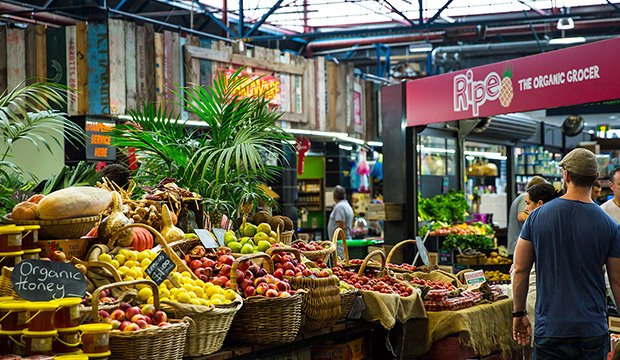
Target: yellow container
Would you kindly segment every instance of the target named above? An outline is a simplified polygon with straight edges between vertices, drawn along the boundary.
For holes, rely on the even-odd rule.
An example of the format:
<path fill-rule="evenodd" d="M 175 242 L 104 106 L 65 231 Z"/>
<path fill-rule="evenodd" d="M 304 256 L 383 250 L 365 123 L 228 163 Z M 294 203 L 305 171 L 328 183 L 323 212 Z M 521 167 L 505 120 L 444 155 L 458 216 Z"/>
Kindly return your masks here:
<path fill-rule="evenodd" d="M 38 355 L 52 355 L 53 353 L 52 348 L 54 339 L 57 337 L 57 330 L 47 331 L 31 331 L 27 330 L 23 330 L 23 334 L 21 338 L 25 348 L 25 353 L 27 356 Z"/>
<path fill-rule="evenodd" d="M 37 248 L 38 237 L 38 233 L 41 225 L 21 225 L 25 231 L 22 236 L 22 249 L 26 250 L 31 249 Z"/>
<path fill-rule="evenodd" d="M 82 343 L 81 342 L 79 330 L 79 326 L 71 328 L 57 329 L 59 335 L 54 339 L 53 346 L 53 352 L 56 354 L 72 354 L 79 350 L 78 346 Z"/>
<path fill-rule="evenodd" d="M 22 334 L 21 330 L 12 331 L 6 330 L 0 330 L 0 355 L 6 355 L 18 353 L 18 350 L 22 348 L 22 344 L 20 342 L 20 338 Z"/>
<path fill-rule="evenodd" d="M 55 328 L 59 329 L 64 328 L 71 328 L 76 327 L 80 325 L 80 317 L 79 306 L 83 299 L 75 297 L 71 297 L 69 298 L 64 298 L 51 301 L 52 303 L 57 304 L 59 308 L 54 317 L 54 324 Z"/>
<path fill-rule="evenodd" d="M 24 253 L 22 257 L 23 257 L 23 260 L 34 259 L 40 259 L 40 255 L 38 254 L 42 251 L 41 250 L 40 248 L 36 248 L 32 249 L 23 250 Z"/>
<path fill-rule="evenodd" d="M 10 252 L 0 252 L 0 267 L 5 266 L 9 267 L 13 267 L 17 265 L 18 263 L 22 261 L 22 257 L 25 251 L 21 250 L 20 251 Z"/>
<path fill-rule="evenodd" d="M 20 331 L 26 328 L 29 317 L 28 306 L 30 302 L 21 300 L 10 300 L 8 301 L 0 302 L 0 328 L 4 330 L 15 331 Z"/>
<path fill-rule="evenodd" d="M 82 349 L 84 353 L 89 354 L 89 358 L 94 354 L 99 354 L 106 353 L 109 349 L 109 333 L 112 328 L 112 324 L 87 324 L 79 326 L 82 333 Z"/>
<path fill-rule="evenodd" d="M 54 330 L 54 317 L 56 312 L 59 308 L 59 305 L 52 302 L 30 302 L 27 307 L 30 313 L 30 317 L 27 321 L 28 332 L 46 332 Z"/>
<path fill-rule="evenodd" d="M 12 226 L 0 226 L 0 252 L 14 252 L 22 250 L 22 234 L 25 229 L 20 226 Z"/>
<path fill-rule="evenodd" d="M 107 360 L 110 355 L 111 355 L 111 351 L 106 351 L 108 352 L 93 354 L 87 354 L 89 359 L 103 360 Z"/>
<path fill-rule="evenodd" d="M 72 354 L 58 355 L 53 358 L 56 360 L 88 360 L 89 356 L 80 352 L 76 352 L 78 353 Z"/>
<path fill-rule="evenodd" d="M 1 296 L 0 298 L 0 302 L 10 301 L 15 300 L 12 296 Z"/>

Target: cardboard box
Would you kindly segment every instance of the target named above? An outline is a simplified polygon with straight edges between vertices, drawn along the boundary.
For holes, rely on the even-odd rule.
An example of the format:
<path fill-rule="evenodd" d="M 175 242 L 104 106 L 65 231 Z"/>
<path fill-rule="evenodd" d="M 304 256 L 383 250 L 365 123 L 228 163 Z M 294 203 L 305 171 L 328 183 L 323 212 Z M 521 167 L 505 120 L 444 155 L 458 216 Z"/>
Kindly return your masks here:
<path fill-rule="evenodd" d="M 370 220 L 401 221 L 403 217 L 403 204 L 399 203 L 384 203 L 380 204 L 368 204 L 368 210 L 367 219 Z"/>
<path fill-rule="evenodd" d="M 361 360 L 366 358 L 367 351 L 365 338 L 362 337 L 346 343 L 330 345 L 312 345 L 312 360 Z"/>
<path fill-rule="evenodd" d="M 390 262 L 394 264 L 399 265 L 403 263 L 403 248 L 409 245 L 407 244 L 397 248 L 397 249 L 392 256 L 391 260 Z M 380 250 L 384 252 L 386 256 L 387 258 L 387 256 L 393 247 L 393 245 L 377 245 L 373 246 L 368 246 L 368 253 L 369 253 L 376 250 Z M 411 245 L 414 246 L 416 245 Z"/>
<path fill-rule="evenodd" d="M 609 316 L 608 320 L 609 330 L 615 332 L 620 332 L 620 317 L 610 316 Z"/>
<path fill-rule="evenodd" d="M 89 239 L 55 239 L 53 240 L 41 240 L 37 242 L 37 246 L 42 249 L 39 257 L 49 257 L 50 251 L 49 251 L 51 243 L 53 243 L 62 250 L 68 260 L 75 256 L 79 259 L 84 260 L 87 250 L 89 243 Z"/>

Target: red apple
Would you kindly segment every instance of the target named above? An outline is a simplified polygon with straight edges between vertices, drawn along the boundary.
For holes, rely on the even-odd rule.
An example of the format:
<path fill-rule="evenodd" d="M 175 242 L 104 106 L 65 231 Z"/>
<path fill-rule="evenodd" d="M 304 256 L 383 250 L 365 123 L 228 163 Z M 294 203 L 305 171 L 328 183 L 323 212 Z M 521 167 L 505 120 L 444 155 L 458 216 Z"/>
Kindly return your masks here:
<path fill-rule="evenodd" d="M 278 297 L 279 295 L 277 291 L 278 290 L 273 289 L 269 289 L 265 294 L 266 297 Z"/>
<path fill-rule="evenodd" d="M 231 267 L 230 265 L 226 264 L 227 265 L 223 265 L 220 271 L 220 275 L 228 276 L 230 275 Z"/>
<path fill-rule="evenodd" d="M 122 302 L 121 304 L 120 302 L 119 309 L 125 312 L 130 308 L 133 307 L 128 303 Z"/>
<path fill-rule="evenodd" d="M 190 258 L 189 254 L 186 254 L 184 258 L 182 259 L 187 263 L 185 264 L 190 264 L 192 260 L 191 261 L 191 256 Z"/>
<path fill-rule="evenodd" d="M 118 309 L 114 311 L 113 311 L 111 315 L 110 316 L 112 320 L 116 320 L 121 322 L 125 320 L 125 312 L 122 310 Z"/>
<path fill-rule="evenodd" d="M 203 267 L 199 267 L 195 269 L 193 269 L 194 274 L 198 277 L 199 277 L 204 274 L 204 269 Z M 195 260 L 193 261 L 197 261 L 199 260 Z"/>
<path fill-rule="evenodd" d="M 245 274 L 241 270 L 237 269 L 236 274 L 237 283 L 239 283 L 245 278 Z"/>
<path fill-rule="evenodd" d="M 261 283 L 257 285 L 256 290 L 256 294 L 261 295 L 265 295 L 266 293 L 269 289 L 269 287 L 267 283 Z"/>
<path fill-rule="evenodd" d="M 283 264 L 281 263 L 276 263 L 275 266 L 276 269 L 281 269 L 283 268 Z"/>
<path fill-rule="evenodd" d="M 261 268 L 256 264 L 252 263 L 248 268 L 248 270 L 252 272 L 253 275 L 257 275 Z"/>
<path fill-rule="evenodd" d="M 129 321 L 122 321 L 120 327 L 119 325 L 119 330 L 123 331 L 126 326 L 130 324 L 133 324 Z"/>
<path fill-rule="evenodd" d="M 141 314 L 145 316 L 153 316 L 157 310 L 153 304 L 147 304 L 143 306 L 141 310 Z"/>
<path fill-rule="evenodd" d="M 126 325 L 122 331 L 126 332 L 130 332 L 137 331 L 141 329 L 139 325 L 134 323 L 129 323 L 127 326 Z"/>
<path fill-rule="evenodd" d="M 111 321 L 110 314 L 104 310 L 99 310 L 98 312 L 101 324 L 102 323 L 108 323 L 108 325 Z"/>
<path fill-rule="evenodd" d="M 313 275 L 317 277 L 319 277 L 320 272 L 315 270 L 312 270 L 311 273 L 311 275 Z"/>
<path fill-rule="evenodd" d="M 230 280 L 227 280 L 224 284 L 224 286 L 222 287 L 226 288 L 230 288 L 231 285 Z"/>
<path fill-rule="evenodd" d="M 281 255 L 279 254 L 276 254 L 272 255 L 272 261 L 275 263 L 280 263 L 281 261 Z"/>
<path fill-rule="evenodd" d="M 141 328 L 139 329 L 144 329 L 148 327 L 148 323 L 143 319 L 141 319 L 136 321 L 136 325 L 137 325 Z"/>
<path fill-rule="evenodd" d="M 120 329 L 121 323 L 121 322 L 117 320 L 113 320 L 111 321 L 112 329 Z"/>
<path fill-rule="evenodd" d="M 207 282 L 209 282 L 209 276 L 208 276 L 204 274 L 203 274 L 199 276 L 199 279 L 206 283 Z"/>
<path fill-rule="evenodd" d="M 245 296 L 248 297 L 255 296 L 256 294 L 256 290 L 254 286 L 247 286 L 244 291 Z"/>
<path fill-rule="evenodd" d="M 284 291 L 282 292 L 280 292 L 278 296 L 281 297 L 289 297 L 291 296 L 288 292 Z"/>
<path fill-rule="evenodd" d="M 312 274 L 310 270 L 306 269 L 305 268 L 302 272 L 303 276 L 308 277 L 312 275 L 310 274 Z"/>
<path fill-rule="evenodd" d="M 247 279 L 252 280 L 254 279 L 254 275 L 250 270 L 246 270 L 244 275 L 245 275 L 246 280 Z"/>
<path fill-rule="evenodd" d="M 275 270 L 274 273 L 274 277 L 276 277 L 278 279 L 282 279 L 284 275 L 284 273 L 283 269 L 280 268 L 280 269 Z"/>
<path fill-rule="evenodd" d="M 132 307 L 126 311 L 125 314 L 125 318 L 130 320 L 136 315 L 140 315 L 141 313 L 141 312 L 140 308 L 136 307 Z"/>
<path fill-rule="evenodd" d="M 243 290 L 249 286 L 253 285 L 252 284 L 252 282 L 248 279 L 246 279 L 244 278 L 239 286 Z"/>
<path fill-rule="evenodd" d="M 289 261 L 290 262 L 285 262 L 283 265 L 283 269 L 286 270 L 292 270 L 294 269 L 294 265 Z"/>
<path fill-rule="evenodd" d="M 239 263 L 237 269 L 238 269 L 244 272 L 250 267 L 251 262 L 248 260 L 246 260 Z"/>
<path fill-rule="evenodd" d="M 152 319 L 154 324 L 159 325 L 163 322 L 167 322 L 168 318 L 166 313 L 162 311 L 157 311 L 154 315 Z"/>
<path fill-rule="evenodd" d="M 212 260 L 208 258 L 204 258 L 204 260 L 202 262 L 202 267 L 205 268 L 213 268 L 215 266 L 215 262 Z"/>
<path fill-rule="evenodd" d="M 295 276 L 295 272 L 293 270 L 289 269 L 288 269 L 284 272 L 284 276 Z"/>
<path fill-rule="evenodd" d="M 192 260 L 189 266 L 191 270 L 194 270 L 200 267 L 202 267 L 202 262 L 199 260 Z"/>
<path fill-rule="evenodd" d="M 219 263 L 220 262 L 227 265 L 232 265 L 235 259 L 232 255 L 221 255 L 219 259 Z"/>
<path fill-rule="evenodd" d="M 264 276 L 268 274 L 266 269 L 261 268 L 256 275 L 257 276 L 259 277 Z"/>
<path fill-rule="evenodd" d="M 329 272 L 328 272 L 325 270 L 321 270 L 319 274 L 319 277 L 328 277 L 330 276 Z"/>

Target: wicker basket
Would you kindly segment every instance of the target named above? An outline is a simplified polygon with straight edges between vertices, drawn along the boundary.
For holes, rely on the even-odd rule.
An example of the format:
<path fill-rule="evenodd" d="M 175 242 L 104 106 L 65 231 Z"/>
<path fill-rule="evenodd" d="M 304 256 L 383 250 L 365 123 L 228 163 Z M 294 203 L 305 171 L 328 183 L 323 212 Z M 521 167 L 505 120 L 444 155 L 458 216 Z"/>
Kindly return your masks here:
<path fill-rule="evenodd" d="M 13 288 L 11 280 L 12 268 L 4 266 L 2 269 L 2 275 L 0 279 L 0 297 L 10 296 L 16 299 L 21 299 L 16 293 Z"/>
<path fill-rule="evenodd" d="M 391 267 L 389 265 L 393 256 L 398 248 L 405 244 L 415 244 L 417 240 L 410 239 L 408 240 L 404 240 L 394 245 L 388 254 L 386 260 L 386 266 L 388 270 L 398 273 L 413 273 L 413 271 L 399 268 Z M 373 263 L 368 263 L 367 266 L 371 268 L 379 268 L 380 266 L 379 264 Z"/>
<path fill-rule="evenodd" d="M 289 297 L 275 297 L 253 296 L 245 299 L 242 308 L 237 312 L 228 335 L 232 340 L 251 343 L 270 344 L 281 344 L 293 341 L 296 337 L 302 322 L 301 308 L 302 304 L 302 290 Z M 243 256 L 236 259 L 232 266 L 230 283 L 233 290 L 237 291 L 236 270 L 239 263 L 257 258 L 263 258 L 268 272 L 273 274 L 273 263 L 270 256 L 264 253 L 256 253 Z"/>
<path fill-rule="evenodd" d="M 337 244 L 329 241 L 314 241 L 314 243 L 318 244 L 324 247 L 324 250 L 306 251 L 299 250 L 305 257 L 312 261 L 316 261 L 317 259 L 321 259 L 325 263 L 330 255 L 336 250 Z M 298 243 L 304 241 L 298 240 L 293 242 L 293 244 Z"/>
<path fill-rule="evenodd" d="M 9 224 L 24 225 L 40 225 L 39 233 L 38 235 L 39 239 L 76 239 L 88 233 L 100 219 L 99 215 L 84 217 L 67 219 L 51 220 L 17 220 L 12 218 L 8 214 L 3 217 L 4 222 Z"/>
<path fill-rule="evenodd" d="M 171 360 L 182 360 L 185 346 L 187 330 L 192 320 L 188 318 L 181 321 L 170 321 L 171 325 L 163 327 L 150 328 L 132 332 L 110 332 L 109 341 L 109 348 L 112 354 L 109 358 L 113 360 L 146 359 Z M 151 280 L 143 279 L 106 285 L 99 288 L 93 293 L 93 298 L 92 317 L 99 323 L 98 306 L 99 293 L 104 289 L 122 286 L 141 284 L 147 284 L 153 288 L 154 304 L 156 309 L 160 309 L 158 286 Z"/>
<path fill-rule="evenodd" d="M 342 321 L 346 320 L 350 311 L 353 306 L 356 297 L 360 292 L 356 289 L 350 289 L 340 293 L 341 305 L 341 314 L 337 321 Z"/>
<path fill-rule="evenodd" d="M 294 230 L 290 230 L 288 231 L 284 231 L 280 233 L 279 237 L 279 241 L 283 243 L 283 244 L 287 246 L 291 245 L 293 237 L 293 236 L 295 232 Z"/>
<path fill-rule="evenodd" d="M 302 312 L 305 316 L 305 320 L 302 326 L 305 329 L 314 330 L 333 326 L 341 314 L 341 308 L 340 291 L 339 286 L 340 282 L 338 278 L 334 275 L 322 278 L 306 277 L 286 277 L 294 290 L 298 290 L 302 289 L 306 290 L 302 297 Z M 275 247 L 270 249 L 269 254 L 287 252 L 293 254 L 301 264 L 300 251 L 294 248 L 284 247 Z"/>
<path fill-rule="evenodd" d="M 349 261 L 349 255 L 346 236 L 344 232 L 341 228 L 336 228 L 332 240 L 336 247 L 332 253 L 332 266 L 342 265 L 344 267 L 350 267 L 351 265 Z M 338 242 L 337 241 L 339 237 L 343 242 L 344 256 L 344 260 L 339 257 L 337 253 L 337 246 Z"/>
<path fill-rule="evenodd" d="M 185 346 L 184 356 L 198 356 L 211 354 L 219 350 L 222 346 L 226 336 L 229 330 L 235 315 L 244 303 L 241 298 L 237 293 L 237 298 L 229 304 L 223 304 L 209 307 L 205 306 L 186 304 L 165 301 L 161 306 L 168 314 L 174 314 L 176 318 L 190 317 L 194 322 L 189 325 Z"/>

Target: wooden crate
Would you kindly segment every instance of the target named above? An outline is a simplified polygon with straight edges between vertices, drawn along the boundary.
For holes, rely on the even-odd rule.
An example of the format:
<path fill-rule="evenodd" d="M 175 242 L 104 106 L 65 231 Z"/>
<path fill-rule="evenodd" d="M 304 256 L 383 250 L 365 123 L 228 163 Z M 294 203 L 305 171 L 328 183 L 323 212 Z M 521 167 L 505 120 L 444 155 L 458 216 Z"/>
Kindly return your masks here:
<path fill-rule="evenodd" d="M 620 333 L 620 317 L 610 316 L 609 316 L 608 320 L 609 330 L 613 332 Z"/>
<path fill-rule="evenodd" d="M 385 203 L 381 204 L 369 204 L 367 218 L 371 220 L 400 221 L 403 217 L 403 204 L 399 203 Z"/>

